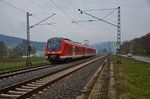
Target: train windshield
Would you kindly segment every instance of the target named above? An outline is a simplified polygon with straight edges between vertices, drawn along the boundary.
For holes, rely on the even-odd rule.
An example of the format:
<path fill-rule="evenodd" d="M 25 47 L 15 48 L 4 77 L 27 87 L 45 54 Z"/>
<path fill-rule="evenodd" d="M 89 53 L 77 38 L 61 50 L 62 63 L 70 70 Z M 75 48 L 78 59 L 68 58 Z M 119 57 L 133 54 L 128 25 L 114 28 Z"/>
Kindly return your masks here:
<path fill-rule="evenodd" d="M 49 39 L 48 42 L 48 51 L 59 51 L 61 47 L 61 43 L 62 39 L 60 38 L 51 38 L 53 39 Z"/>

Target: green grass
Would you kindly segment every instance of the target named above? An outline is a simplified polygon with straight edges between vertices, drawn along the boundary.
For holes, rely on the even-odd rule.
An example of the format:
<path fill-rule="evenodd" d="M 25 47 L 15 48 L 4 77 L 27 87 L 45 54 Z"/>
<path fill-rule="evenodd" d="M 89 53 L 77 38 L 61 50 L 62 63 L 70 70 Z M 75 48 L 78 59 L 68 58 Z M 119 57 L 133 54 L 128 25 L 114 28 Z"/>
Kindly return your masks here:
<path fill-rule="evenodd" d="M 21 58 L 23 59 L 20 58 L 16 58 L 18 59 L 14 59 L 10 60 L 9 58 L 8 62 L 6 61 L 2 62 L 4 61 L 0 61 L 0 72 L 2 72 L 14 70 L 25 68 L 26 68 L 26 58 Z M 32 62 L 32 65 L 35 66 L 38 64 L 42 63 L 46 63 L 47 62 L 44 57 L 33 57 L 31 58 Z"/>
<path fill-rule="evenodd" d="M 117 57 L 113 56 L 111 58 L 113 61 L 115 69 L 115 73 L 116 85 L 119 98 L 120 99 L 150 99 L 150 63 L 141 62 L 131 59 L 126 58 L 122 58 L 122 64 L 119 65 L 115 64 L 116 58 Z"/>

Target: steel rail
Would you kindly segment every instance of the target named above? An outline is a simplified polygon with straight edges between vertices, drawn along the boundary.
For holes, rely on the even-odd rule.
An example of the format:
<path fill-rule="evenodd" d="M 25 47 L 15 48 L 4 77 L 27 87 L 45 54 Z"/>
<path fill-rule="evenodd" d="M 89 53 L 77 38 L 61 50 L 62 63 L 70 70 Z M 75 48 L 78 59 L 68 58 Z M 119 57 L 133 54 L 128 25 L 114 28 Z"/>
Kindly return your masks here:
<path fill-rule="evenodd" d="M 44 64 L 46 65 L 42 64 L 44 65 L 40 65 L 37 67 L 28 68 L 16 70 L 2 73 L 0 73 L 0 79 L 2 79 L 10 77 L 21 74 L 29 72 L 38 70 L 51 67 L 51 66 L 55 66 L 50 64 Z"/>
<path fill-rule="evenodd" d="M 53 73 L 48 74 L 35 78 L 33 78 L 33 79 L 21 82 L 15 85 L 10 86 L 6 88 L 0 90 L 0 97 L 15 97 L 17 99 L 22 99 L 30 97 L 34 94 L 41 90 L 42 90 L 47 87 L 54 83 L 55 83 L 60 80 L 76 71 L 94 62 L 99 59 L 102 59 L 107 57 L 107 55 L 103 56 L 102 56 L 89 61 L 87 62 L 77 64 L 79 65 L 74 65 L 70 67 L 65 68 L 57 71 L 51 72 Z"/>

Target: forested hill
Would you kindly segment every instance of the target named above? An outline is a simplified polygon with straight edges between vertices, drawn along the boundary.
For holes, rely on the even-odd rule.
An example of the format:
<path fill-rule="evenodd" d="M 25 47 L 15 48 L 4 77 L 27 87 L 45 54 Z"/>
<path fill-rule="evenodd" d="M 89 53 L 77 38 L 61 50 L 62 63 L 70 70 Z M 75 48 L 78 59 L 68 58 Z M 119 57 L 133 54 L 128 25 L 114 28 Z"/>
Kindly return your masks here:
<path fill-rule="evenodd" d="M 24 39 L 20 38 L 14 37 L 0 34 L 0 41 L 2 41 L 9 47 L 13 47 L 19 45 L 22 41 Z M 44 51 L 45 42 L 43 42 L 31 41 L 31 45 L 35 47 L 36 49 L 36 50 L 40 51 Z"/>
<path fill-rule="evenodd" d="M 116 53 L 116 42 L 115 41 L 112 41 L 108 42 L 101 42 L 93 44 L 91 45 L 96 48 L 97 53 L 102 53 L 109 52 L 109 49 L 112 53 Z"/>
<path fill-rule="evenodd" d="M 148 34 L 143 36 L 139 38 L 136 38 L 132 40 L 123 42 L 122 47 L 122 51 L 124 54 L 129 53 L 135 54 L 138 55 L 144 55 L 148 56 L 146 55 L 150 56 L 150 33 L 148 33 Z"/>
<path fill-rule="evenodd" d="M 20 42 L 21 44 L 23 39 L 15 37 L 4 35 L 0 34 L 0 41 L 3 41 L 6 45 L 8 47 L 14 47 L 20 44 Z M 93 47 L 95 47 L 98 53 L 101 52 L 108 52 L 109 50 L 109 42 L 102 42 L 98 43 L 92 44 Z M 44 51 L 45 42 L 41 42 L 31 41 L 31 45 L 33 45 L 36 49 L 38 51 Z M 110 49 L 114 54 L 116 51 L 115 46 L 115 42 L 110 42 Z"/>

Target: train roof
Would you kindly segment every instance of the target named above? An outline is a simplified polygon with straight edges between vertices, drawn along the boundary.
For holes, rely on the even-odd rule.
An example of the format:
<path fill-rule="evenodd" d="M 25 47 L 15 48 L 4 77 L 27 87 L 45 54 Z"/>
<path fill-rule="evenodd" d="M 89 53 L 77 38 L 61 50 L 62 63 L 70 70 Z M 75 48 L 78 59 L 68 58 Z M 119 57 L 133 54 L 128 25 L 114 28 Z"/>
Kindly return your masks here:
<path fill-rule="evenodd" d="M 75 42 L 67 38 L 59 37 L 54 37 L 47 40 L 55 39 L 60 40 L 66 40 L 72 42 L 76 44 L 78 44 L 82 46 L 84 46 L 89 48 L 96 49 L 92 46 L 88 45 L 79 43 L 80 42 Z"/>
<path fill-rule="evenodd" d="M 56 39 L 63 40 L 63 39 L 71 41 L 70 39 L 61 37 L 54 37 L 47 40 Z"/>

